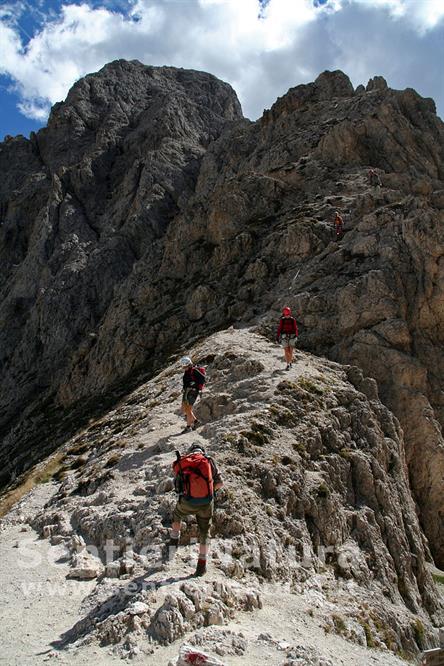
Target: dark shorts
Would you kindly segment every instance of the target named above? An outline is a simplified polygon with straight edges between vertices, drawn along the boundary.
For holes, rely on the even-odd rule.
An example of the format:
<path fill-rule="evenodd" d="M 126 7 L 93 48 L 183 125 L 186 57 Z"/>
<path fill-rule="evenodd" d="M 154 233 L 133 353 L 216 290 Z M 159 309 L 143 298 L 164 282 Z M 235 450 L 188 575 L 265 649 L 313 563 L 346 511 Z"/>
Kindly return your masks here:
<path fill-rule="evenodd" d="M 182 399 L 183 403 L 193 406 L 198 396 L 198 389 L 194 388 L 188 388 L 183 391 L 183 395 Z"/>
<path fill-rule="evenodd" d="M 196 518 L 199 530 L 199 542 L 203 544 L 207 543 L 209 530 L 211 525 L 214 507 L 213 501 L 207 504 L 198 506 L 193 505 L 181 498 L 177 503 L 173 513 L 173 522 L 181 522 L 187 516 L 192 515 L 196 516 Z"/>

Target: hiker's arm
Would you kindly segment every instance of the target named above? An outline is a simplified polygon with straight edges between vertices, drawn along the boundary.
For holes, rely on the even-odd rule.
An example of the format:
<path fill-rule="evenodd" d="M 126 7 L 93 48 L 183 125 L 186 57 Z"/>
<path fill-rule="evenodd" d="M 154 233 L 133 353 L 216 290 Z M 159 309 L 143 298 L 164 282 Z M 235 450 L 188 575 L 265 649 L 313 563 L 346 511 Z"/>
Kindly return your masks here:
<path fill-rule="evenodd" d="M 276 339 L 278 343 L 281 335 L 282 329 L 282 320 L 280 320 L 279 323 L 277 331 L 276 338 Z"/>
<path fill-rule="evenodd" d="M 220 489 L 224 484 L 222 479 L 217 468 L 215 461 L 214 461 L 211 457 L 210 462 L 212 469 L 214 488 L 216 490 Z"/>

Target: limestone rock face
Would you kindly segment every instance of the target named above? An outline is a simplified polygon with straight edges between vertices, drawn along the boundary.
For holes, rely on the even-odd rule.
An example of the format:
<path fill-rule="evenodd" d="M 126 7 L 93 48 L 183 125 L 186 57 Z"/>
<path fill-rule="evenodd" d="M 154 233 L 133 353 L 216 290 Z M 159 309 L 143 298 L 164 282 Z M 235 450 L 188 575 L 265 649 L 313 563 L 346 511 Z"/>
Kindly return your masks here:
<path fill-rule="evenodd" d="M 172 351 L 196 337 L 234 323 L 242 325 L 255 322 L 269 331 L 283 304 L 291 304 L 301 324 L 301 343 L 305 349 L 360 368 L 378 383 L 379 395 L 402 424 L 410 480 L 423 527 L 438 565 L 444 564 L 443 477 L 444 473 L 443 408 L 444 170 L 444 125 L 435 113 L 434 103 L 411 90 L 392 91 L 380 76 L 355 91 L 342 72 L 323 72 L 314 83 L 292 88 L 254 123 L 242 118 L 237 98 L 230 87 L 207 74 L 118 61 L 75 84 L 65 103 L 54 107 L 47 127 L 28 141 L 19 137 L 1 144 L 0 226 L 1 290 L 1 403 L 3 483 L 61 440 L 82 415 L 103 409 L 103 400 L 118 394 L 141 373 L 152 373 Z M 345 235 L 333 243 L 331 222 L 338 207 L 345 218 Z M 376 168 L 382 187 L 369 184 L 368 168 Z M 225 398 L 207 405 L 209 412 L 223 408 Z M 358 472 L 364 481 L 369 474 L 364 468 Z M 272 492 L 272 478 L 265 485 Z"/>
<path fill-rule="evenodd" d="M 46 128 L 33 135 L 29 141 L 19 136 L 0 145 L 0 271 L 0 336 L 2 459 L 2 484 L 51 447 L 60 407 L 72 406 L 79 398 L 99 395 L 141 363 L 153 339 L 144 340 L 144 328 L 134 306 L 137 300 L 158 307 L 153 298 L 158 292 L 164 303 L 155 316 L 162 320 L 172 311 L 167 293 L 177 288 L 157 278 L 163 254 L 163 237 L 169 224 L 193 190 L 202 157 L 207 147 L 228 123 L 242 116 L 239 103 L 231 87 L 206 73 L 169 68 L 147 67 L 138 62 L 116 61 L 75 84 L 64 103 L 54 106 Z M 119 329 L 125 320 L 129 330 Z M 60 427 L 62 437 L 68 423 Z"/>
<path fill-rule="evenodd" d="M 286 613 L 314 618 L 317 627 L 340 634 L 362 646 L 378 646 L 385 651 L 380 663 L 391 664 L 387 650 L 412 656 L 434 643 L 444 619 L 443 607 L 427 565 L 428 554 L 410 493 L 400 423 L 377 397 L 374 380 L 365 379 L 361 371 L 298 351 L 291 372 L 280 367 L 281 350 L 249 328 L 219 332 L 189 349 L 195 360 L 207 366 L 208 385 L 195 410 L 205 425 L 193 432 L 181 434 L 183 422 L 177 414 L 181 370 L 175 362 L 138 388 L 100 419 L 91 423 L 64 446 L 64 478 L 49 501 L 31 520 L 34 527 L 72 552 L 70 577 L 96 576 L 90 565 L 92 551 L 100 555 L 101 576 L 81 607 L 85 615 L 68 632 L 71 642 L 84 640 L 124 649 L 125 641 L 142 648 L 145 635 L 161 646 L 190 638 L 190 632 L 202 632 L 251 615 L 255 627 L 258 609 L 264 608 L 264 623 L 273 634 Z M 177 449 L 183 452 L 195 441 L 216 459 L 225 484 L 218 494 L 211 534 L 212 542 L 206 577 L 191 579 L 197 553 L 195 520 L 183 522 L 179 547 L 169 554 L 166 547 L 175 495 L 171 488 L 171 466 Z M 321 655 L 308 654 L 290 633 L 259 638 L 287 654 L 288 662 L 314 664 L 340 663 L 321 658 L 325 645 L 317 646 Z M 216 655 L 246 653 L 247 663 L 252 661 L 247 643 L 230 636 L 228 647 L 219 646 Z M 208 636 L 194 645 L 208 646 Z M 128 580 L 135 588 L 123 593 Z M 207 409 L 214 401 L 219 410 Z"/>

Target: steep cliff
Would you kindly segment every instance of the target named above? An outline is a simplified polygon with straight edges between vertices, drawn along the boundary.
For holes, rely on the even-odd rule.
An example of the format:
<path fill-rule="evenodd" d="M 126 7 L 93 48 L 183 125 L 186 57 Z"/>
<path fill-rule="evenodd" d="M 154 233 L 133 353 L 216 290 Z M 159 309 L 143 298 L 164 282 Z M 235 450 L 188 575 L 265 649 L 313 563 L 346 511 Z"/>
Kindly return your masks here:
<path fill-rule="evenodd" d="M 96 74 L 85 77 L 73 87 L 64 103 L 54 106 L 46 128 L 28 140 L 18 136 L 0 145 L 0 260 L 2 278 L 0 295 L 1 431 L 2 483 L 51 448 L 57 426 L 62 439 L 70 421 L 61 408 L 72 406 L 80 396 L 99 395 L 139 364 L 145 353 L 133 342 L 145 319 L 133 307 L 135 287 L 146 274 L 155 285 L 163 251 L 165 229 L 194 189 L 200 162 L 209 143 L 217 137 L 227 123 L 241 116 L 240 106 L 232 89 L 209 74 L 166 67 L 147 67 L 137 62 L 115 61 Z M 74 423 L 89 407 L 83 402 L 74 416 Z M 118 308 L 117 316 L 106 314 Z M 163 309 L 155 315 L 162 320 Z M 123 321 L 131 334 L 121 328 Z"/>
<path fill-rule="evenodd" d="M 64 104 L 54 108 L 47 128 L 28 141 L 18 138 L 1 145 L 1 172 L 9 171 L 1 190 L 2 232 L 2 458 L 9 461 L 2 482 L 55 442 L 44 427 L 64 435 L 71 409 L 84 413 L 139 372 L 152 372 L 179 344 L 234 322 L 269 324 L 285 301 L 294 307 L 301 322 L 302 347 L 341 362 L 355 364 L 377 380 L 382 401 L 397 415 L 403 428 L 410 479 L 424 529 L 437 564 L 444 564 L 442 396 L 443 279 L 444 129 L 431 100 L 423 99 L 412 90 L 393 91 L 380 76 L 355 90 L 341 72 L 325 72 L 314 83 L 293 88 L 255 123 L 243 119 L 232 89 L 207 74 L 118 62 L 76 84 Z M 339 206 L 345 218 L 345 235 L 335 244 L 331 232 L 332 213 Z M 383 183 L 381 188 L 368 184 L 367 168 L 375 167 Z"/>

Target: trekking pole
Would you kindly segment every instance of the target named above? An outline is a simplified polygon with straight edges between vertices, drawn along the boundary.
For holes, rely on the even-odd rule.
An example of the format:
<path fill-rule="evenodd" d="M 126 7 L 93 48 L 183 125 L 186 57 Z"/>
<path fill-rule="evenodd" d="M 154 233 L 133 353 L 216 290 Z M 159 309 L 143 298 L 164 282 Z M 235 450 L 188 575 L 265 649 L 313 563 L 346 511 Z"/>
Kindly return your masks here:
<path fill-rule="evenodd" d="M 294 283 L 298 277 L 300 273 L 301 269 L 300 267 L 297 272 L 293 278 L 291 282 L 288 290 L 291 291 L 293 287 Z"/>

